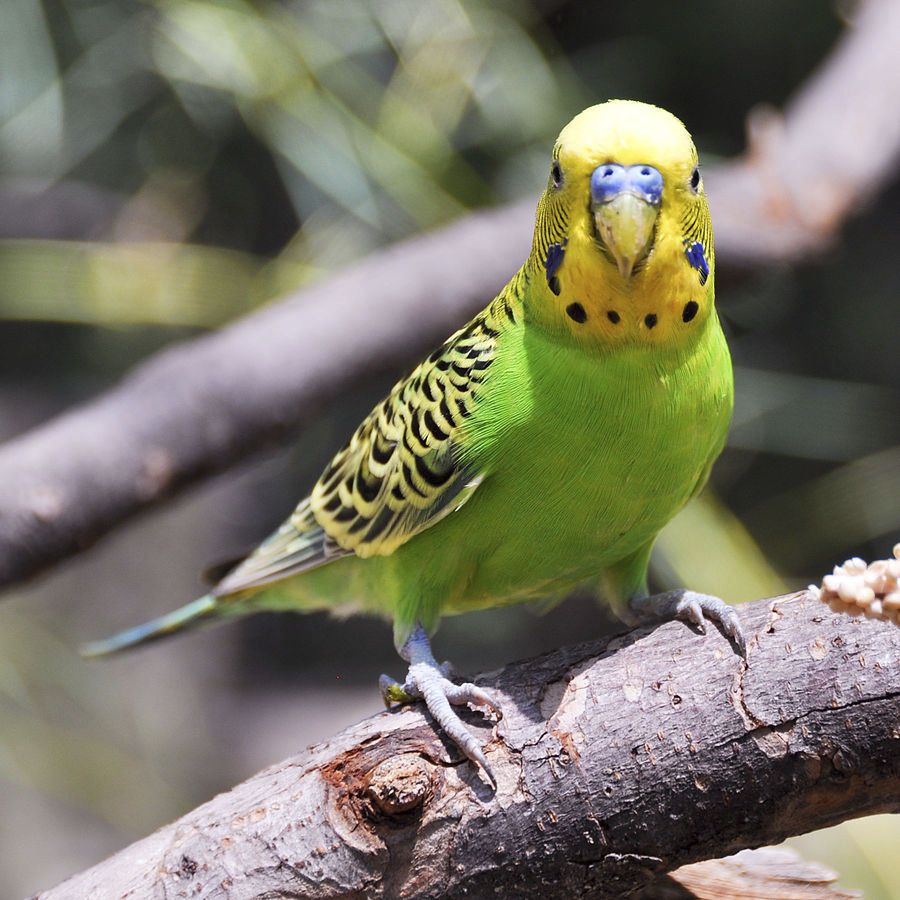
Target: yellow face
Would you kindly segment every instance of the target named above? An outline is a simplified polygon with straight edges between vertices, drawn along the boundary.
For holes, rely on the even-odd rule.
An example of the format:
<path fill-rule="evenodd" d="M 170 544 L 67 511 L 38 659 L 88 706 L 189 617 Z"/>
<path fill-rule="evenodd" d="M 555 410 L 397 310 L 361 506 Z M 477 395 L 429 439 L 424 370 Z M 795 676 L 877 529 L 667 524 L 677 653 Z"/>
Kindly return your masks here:
<path fill-rule="evenodd" d="M 698 332 L 712 311 L 714 262 L 710 216 L 699 173 L 697 152 L 687 131 L 676 117 L 657 107 L 631 101 L 612 101 L 586 109 L 564 128 L 554 148 L 547 188 L 539 204 L 529 272 L 537 286 L 528 315 L 554 333 L 570 334 L 578 340 L 598 345 L 681 345 Z"/>

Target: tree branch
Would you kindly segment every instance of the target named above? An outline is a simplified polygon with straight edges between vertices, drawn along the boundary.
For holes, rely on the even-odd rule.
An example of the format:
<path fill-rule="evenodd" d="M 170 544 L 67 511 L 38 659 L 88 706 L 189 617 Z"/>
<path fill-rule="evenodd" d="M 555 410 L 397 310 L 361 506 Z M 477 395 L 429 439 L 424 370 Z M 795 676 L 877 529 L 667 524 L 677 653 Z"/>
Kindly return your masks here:
<path fill-rule="evenodd" d="M 491 735 L 483 719 L 472 714 L 469 724 L 481 731 L 499 786 L 495 794 L 453 747 L 443 744 L 418 708 L 373 716 L 319 746 L 271 768 L 40 897 L 140 896 L 349 898 L 494 896 L 538 897 L 621 896 L 679 867 L 871 813 L 900 811 L 900 682 L 900 627 L 835 613 L 805 594 L 745 605 L 738 610 L 750 640 L 749 665 L 740 660 L 719 632 L 696 636 L 681 622 L 556 651 L 483 677 L 504 703 L 505 717 Z"/>
<path fill-rule="evenodd" d="M 191 483 L 221 470 L 309 422 L 319 408 L 374 370 L 399 368 L 455 328 L 492 296 L 526 256 L 532 224 L 532 201 L 478 214 L 438 231 L 396 246 L 225 329 L 157 355 L 100 398 L 5 445 L 0 453 L 0 587 L 18 582 L 85 548 L 120 522 Z M 900 5 L 892 0 L 869 0 L 827 63 L 787 107 L 784 118 L 753 126 L 751 148 L 744 158 L 709 168 L 706 179 L 713 204 L 719 261 L 747 265 L 797 260 L 821 251 L 846 217 L 892 175 L 900 148 L 900 118 L 881 114 L 900 107 L 900 72 L 894 53 L 900 41 Z"/>

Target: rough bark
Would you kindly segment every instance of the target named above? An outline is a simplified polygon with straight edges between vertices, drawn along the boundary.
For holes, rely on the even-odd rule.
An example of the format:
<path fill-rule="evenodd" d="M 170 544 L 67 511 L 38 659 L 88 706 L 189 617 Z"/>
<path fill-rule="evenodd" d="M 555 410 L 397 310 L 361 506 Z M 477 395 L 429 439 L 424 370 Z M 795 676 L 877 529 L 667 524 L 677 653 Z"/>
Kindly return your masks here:
<path fill-rule="evenodd" d="M 197 480 L 221 470 L 307 423 L 322 404 L 342 393 L 373 369 L 394 369 L 410 361 L 456 327 L 489 299 L 521 262 L 527 252 L 533 212 L 532 200 L 496 211 L 480 213 L 444 229 L 394 247 L 223 330 L 159 354 L 102 397 L 0 448 L 0 587 L 18 582 L 81 550 L 128 517 Z M 713 207 L 719 262 L 749 265 L 798 260 L 824 249 L 844 219 L 892 175 L 900 148 L 900 117 L 883 114 L 900 107 L 900 75 L 895 49 L 900 41 L 900 5 L 893 0 L 868 0 L 828 61 L 790 103 L 783 116 L 754 117 L 750 149 L 743 158 L 707 169 L 705 178 Z"/>
<path fill-rule="evenodd" d="M 499 784 L 495 793 L 473 767 L 439 739 L 418 707 L 374 716 L 307 752 L 274 766 L 41 897 L 343 898 L 554 897 L 615 897 L 648 885 L 668 871 L 870 813 L 900 811 L 900 627 L 834 613 L 804 593 L 742 606 L 739 613 L 750 640 L 749 662 L 742 661 L 718 631 L 703 637 L 679 622 L 559 650 L 482 677 L 504 703 L 505 717 L 495 729 L 474 713 L 468 721 L 481 735 Z"/>

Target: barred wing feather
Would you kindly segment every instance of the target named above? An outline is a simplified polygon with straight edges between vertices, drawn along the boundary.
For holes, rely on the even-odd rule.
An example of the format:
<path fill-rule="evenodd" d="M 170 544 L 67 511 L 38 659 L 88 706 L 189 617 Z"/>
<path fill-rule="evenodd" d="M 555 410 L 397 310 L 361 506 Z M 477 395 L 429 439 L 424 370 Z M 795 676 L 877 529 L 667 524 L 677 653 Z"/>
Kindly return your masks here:
<path fill-rule="evenodd" d="M 478 401 L 478 392 L 488 376 L 499 331 L 494 304 L 451 338 L 394 387 L 389 396 L 372 411 L 323 473 L 309 497 L 301 502 L 289 520 L 217 585 L 213 592 L 220 596 L 254 588 L 293 575 L 355 552 L 359 556 L 387 555 L 467 502 L 483 479 L 483 473 L 471 471 L 459 460 L 458 441 L 462 428 Z M 501 302 L 500 313 L 511 313 Z"/>

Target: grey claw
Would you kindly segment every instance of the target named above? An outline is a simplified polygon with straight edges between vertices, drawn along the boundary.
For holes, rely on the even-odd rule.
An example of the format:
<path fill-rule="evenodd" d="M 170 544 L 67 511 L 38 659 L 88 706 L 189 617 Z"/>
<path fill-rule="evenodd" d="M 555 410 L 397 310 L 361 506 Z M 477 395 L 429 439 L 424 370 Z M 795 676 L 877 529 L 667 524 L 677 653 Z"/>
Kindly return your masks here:
<path fill-rule="evenodd" d="M 499 703 L 492 698 L 488 693 L 473 683 L 465 683 L 461 685 L 454 685 L 452 690 L 448 690 L 447 695 L 449 701 L 455 705 L 472 705 L 489 709 L 498 719 L 502 719 L 502 710 Z"/>
<path fill-rule="evenodd" d="M 411 702 L 421 698 L 440 729 L 459 749 L 465 756 L 483 769 L 493 787 L 498 786 L 480 743 L 468 730 L 452 706 L 472 705 L 489 709 L 498 719 L 502 717 L 500 705 L 483 689 L 472 683 L 454 684 L 446 675 L 452 669 L 447 662 L 439 666 L 431 653 L 429 640 L 423 628 L 417 627 L 401 649 L 401 655 L 410 662 L 407 678 L 402 685 L 387 676 L 382 676 L 379 683 L 386 704 Z"/>
<path fill-rule="evenodd" d="M 692 623 L 703 633 L 707 632 L 706 624 L 707 620 L 717 621 L 721 626 L 723 631 L 734 643 L 743 658 L 747 659 L 747 642 L 737 613 L 720 598 L 685 590 L 677 590 L 649 597 L 637 597 L 632 602 L 632 608 L 640 615 L 650 615 L 657 618 L 679 618 Z"/>

